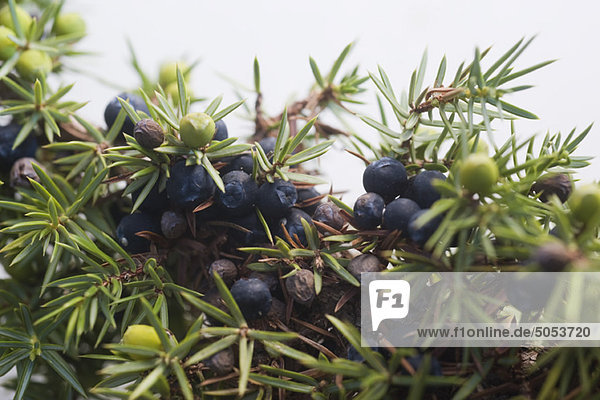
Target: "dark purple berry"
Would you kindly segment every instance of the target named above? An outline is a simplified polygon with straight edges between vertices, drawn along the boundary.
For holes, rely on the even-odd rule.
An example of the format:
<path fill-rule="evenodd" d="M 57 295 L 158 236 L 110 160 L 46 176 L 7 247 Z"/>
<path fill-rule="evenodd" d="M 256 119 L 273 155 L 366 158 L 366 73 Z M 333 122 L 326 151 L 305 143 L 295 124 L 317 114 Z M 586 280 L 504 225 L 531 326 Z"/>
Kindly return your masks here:
<path fill-rule="evenodd" d="M 161 217 L 161 230 L 164 236 L 168 239 L 175 239 L 181 237 L 185 233 L 187 229 L 188 223 L 184 215 L 181 212 L 169 210 L 163 213 Z"/>
<path fill-rule="evenodd" d="M 150 248 L 150 241 L 147 239 L 136 235 L 137 232 L 147 231 L 160 234 L 160 225 L 156 218 L 150 215 L 142 213 L 135 213 L 123 217 L 119 223 L 116 230 L 117 241 L 128 253 L 133 254 L 148 252 Z"/>
<path fill-rule="evenodd" d="M 157 182 L 150 191 L 144 200 L 138 208 L 141 211 L 152 214 L 159 214 L 168 208 L 169 202 L 166 189 L 159 193 L 159 185 Z M 142 187 L 136 190 L 131 193 L 132 199 L 134 205 L 144 187 L 143 185 Z"/>
<path fill-rule="evenodd" d="M 382 264 L 377 257 L 372 254 L 366 253 L 368 254 L 362 254 L 358 256 L 353 258 L 348 264 L 347 269 L 352 275 L 358 279 L 360 279 L 361 273 L 380 272 L 383 268 Z"/>
<path fill-rule="evenodd" d="M 139 145 L 146 149 L 153 149 L 159 146 L 163 143 L 164 139 L 164 132 L 161 126 L 157 122 L 152 119 L 143 119 L 137 122 L 135 126 L 134 125 L 133 135 Z"/>
<path fill-rule="evenodd" d="M 215 193 L 215 186 L 214 182 L 203 166 L 195 165 L 186 166 L 184 159 L 171 167 L 170 173 L 170 177 L 167 181 L 166 189 L 169 199 L 175 207 L 188 209 L 192 209 L 209 199 Z"/>
<path fill-rule="evenodd" d="M 301 204 L 305 202 L 312 203 L 309 205 L 297 206 L 309 215 L 313 215 L 317 208 L 320 203 L 320 198 L 317 202 L 315 198 L 319 198 L 322 195 L 313 187 L 307 188 L 297 189 L 298 196 L 297 197 L 297 203 Z"/>
<path fill-rule="evenodd" d="M 270 309 L 272 301 L 272 296 L 266 283 L 258 279 L 241 279 L 236 281 L 231 288 L 231 294 L 238 305 L 245 319 L 249 321 L 255 320 L 267 314 Z"/>
<path fill-rule="evenodd" d="M 243 171 L 251 175 L 253 171 L 253 158 L 251 154 L 242 154 L 237 156 L 225 158 L 220 160 L 228 163 L 219 171 L 222 175 L 235 170 Z"/>
<path fill-rule="evenodd" d="M 378 193 L 367 193 L 360 196 L 356 201 L 354 205 L 354 223 L 355 227 L 361 230 L 369 230 L 376 229 L 382 222 L 382 217 L 385 205 L 384 199 Z"/>
<path fill-rule="evenodd" d="M 294 205 L 297 200 L 297 192 L 295 187 L 291 182 L 278 179 L 271 183 L 267 182 L 260 186 L 257 194 L 256 205 L 264 216 L 268 218 L 275 219 L 284 217 Z"/>
<path fill-rule="evenodd" d="M 430 220 L 424 224 L 418 224 L 417 219 L 422 215 L 426 213 L 430 209 L 423 209 L 418 211 L 414 214 L 410 220 L 408 228 L 408 235 L 410 239 L 422 247 L 435 232 L 442 220 L 442 216 L 437 216 Z"/>
<path fill-rule="evenodd" d="M 0 128 L 0 169 L 8 171 L 16 160 L 26 157 L 35 158 L 35 154 L 38 147 L 38 143 L 34 134 L 30 133 L 22 143 L 13 150 L 13 145 L 22 126 L 14 122 Z"/>
<path fill-rule="evenodd" d="M 275 150 L 276 141 L 277 139 L 276 138 L 271 136 L 267 136 L 262 139 L 258 142 L 265 153 L 269 159 L 272 159 L 273 154 Z"/>
<path fill-rule="evenodd" d="M 422 208 L 430 208 L 435 201 L 439 200 L 441 196 L 437 189 L 432 185 L 432 181 L 437 180 L 444 180 L 446 179 L 445 175 L 438 171 L 423 171 L 416 175 L 412 184 L 411 196 L 407 196 L 413 200 Z"/>
<path fill-rule="evenodd" d="M 250 275 L 249 278 L 253 278 L 258 279 L 266 283 L 272 293 L 278 288 L 279 284 L 279 279 L 277 275 L 273 273 L 253 271 Z"/>
<path fill-rule="evenodd" d="M 344 218 L 341 216 L 339 207 L 332 203 L 323 203 L 318 206 L 313 215 L 313 220 L 323 223 L 333 228 L 333 229 L 340 230 L 343 226 L 345 222 Z"/>
<path fill-rule="evenodd" d="M 398 230 L 406 234 L 409 223 L 414 214 L 418 212 L 421 208 L 412 200 L 403 198 L 399 198 L 391 202 L 387 205 L 384 213 L 383 214 L 383 228 L 390 230 Z"/>
<path fill-rule="evenodd" d="M 363 174 L 363 186 L 367 192 L 373 192 L 379 194 L 387 201 L 391 201 L 403 192 L 407 183 L 407 174 L 404 165 L 398 160 L 388 157 L 384 157 L 368 165 Z"/>
<path fill-rule="evenodd" d="M 213 140 L 220 141 L 224 140 L 228 138 L 228 130 L 226 125 L 224 121 L 223 120 L 219 120 L 215 122 L 215 133 L 213 137 Z"/>
<path fill-rule="evenodd" d="M 137 95 L 129 93 L 121 93 L 109 102 L 105 109 L 104 118 L 108 128 L 112 127 L 122 107 L 117 98 L 119 97 L 126 101 L 128 101 L 136 111 L 141 111 L 149 115 L 150 113 L 143 98 Z M 134 123 L 127 115 L 123 124 L 121 131 L 129 135 L 133 135 Z"/>
<path fill-rule="evenodd" d="M 539 199 L 543 202 L 548 202 L 551 196 L 556 195 L 563 204 L 569 197 L 572 191 L 572 183 L 570 177 L 566 174 L 552 174 L 540 178 L 532 185 L 532 191 L 537 194 L 540 193 Z"/>
<path fill-rule="evenodd" d="M 225 189 L 225 192 L 217 191 L 215 198 L 216 202 L 222 210 L 226 211 L 227 215 L 238 216 L 244 215 L 252 211 L 256 200 L 258 189 L 257 185 L 250 175 L 242 171 L 231 171 L 222 177 Z"/>
<path fill-rule="evenodd" d="M 228 232 L 231 239 L 242 246 L 253 246 L 263 244 L 268 241 L 264 228 L 257 216 L 256 212 L 253 211 L 244 216 L 232 218 L 229 221 L 244 230 L 241 230 L 237 228 L 231 227 Z"/>
<path fill-rule="evenodd" d="M 312 302 L 316 296 L 314 285 L 314 275 L 310 270 L 302 269 L 286 279 L 285 283 L 288 294 L 297 302 L 301 304 L 308 304 Z"/>
<path fill-rule="evenodd" d="M 313 224 L 311 218 L 308 214 L 301 210 L 297 208 L 292 208 L 287 216 L 281 219 L 279 223 L 279 227 L 284 226 L 292 239 L 296 242 L 299 240 L 299 242 L 306 247 L 307 243 L 306 234 L 302 222 L 302 218 L 311 225 Z M 285 237 L 281 228 L 279 229 L 279 235 L 283 238 Z"/>

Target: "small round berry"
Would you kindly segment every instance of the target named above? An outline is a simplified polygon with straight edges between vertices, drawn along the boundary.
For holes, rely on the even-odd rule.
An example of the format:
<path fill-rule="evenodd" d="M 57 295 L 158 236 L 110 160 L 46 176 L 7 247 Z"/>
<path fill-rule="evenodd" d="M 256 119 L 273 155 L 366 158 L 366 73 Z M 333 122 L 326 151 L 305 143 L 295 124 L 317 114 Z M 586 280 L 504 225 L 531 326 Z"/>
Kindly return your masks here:
<path fill-rule="evenodd" d="M 190 70 L 188 65 L 184 62 L 180 61 L 181 62 L 167 62 L 162 64 L 159 71 L 159 83 L 161 87 L 166 88 L 170 84 L 177 83 L 177 68 L 178 66 L 185 80 L 189 77 Z"/>
<path fill-rule="evenodd" d="M 371 230 L 377 228 L 382 222 L 383 211 L 385 206 L 385 201 L 378 193 L 367 193 L 360 196 L 356 201 L 354 205 L 354 223 L 355 227 L 361 230 Z"/>
<path fill-rule="evenodd" d="M 58 36 L 69 35 L 79 35 L 83 36 L 86 32 L 86 23 L 80 15 L 76 13 L 64 13 L 66 14 L 61 14 L 56 17 L 52 30 L 53 33 Z"/>
<path fill-rule="evenodd" d="M 276 140 L 276 138 L 271 136 L 267 136 L 262 139 L 258 142 L 265 153 L 270 160 L 275 150 Z"/>
<path fill-rule="evenodd" d="M 152 188 L 144 200 L 139 206 L 138 209 L 149 214 L 160 214 L 169 207 L 169 201 L 166 190 L 159 191 L 160 184 L 157 182 Z M 142 187 L 136 190 L 131 193 L 132 199 L 132 203 L 135 204 L 144 187 L 143 185 Z"/>
<path fill-rule="evenodd" d="M 163 350 L 162 343 L 156 331 L 152 326 L 141 324 L 128 326 L 122 338 L 122 344 L 130 346 L 141 346 L 151 348 L 157 350 Z M 130 354 L 131 358 L 138 360 L 142 360 L 148 357 L 136 354 Z"/>
<path fill-rule="evenodd" d="M 196 112 L 185 115 L 180 121 L 180 128 L 179 132 L 181 140 L 185 143 L 185 145 L 191 148 L 199 148 L 205 146 L 210 143 L 215 133 L 215 124 L 212 118 L 207 114 L 199 112 Z"/>
<path fill-rule="evenodd" d="M 348 264 L 347 269 L 355 278 L 360 279 L 361 273 L 380 272 L 383 268 L 383 266 L 379 260 L 375 255 L 369 253 L 365 253 L 357 256 L 352 259 Z"/>
<path fill-rule="evenodd" d="M 295 187 L 291 182 L 277 179 L 272 183 L 266 182 L 259 187 L 256 200 L 256 205 L 264 216 L 272 219 L 276 219 L 284 217 L 294 205 L 297 200 L 297 192 Z"/>
<path fill-rule="evenodd" d="M 258 187 L 256 183 L 249 174 L 242 171 L 231 171 L 224 175 L 222 178 L 224 184 L 225 192 L 217 191 L 216 198 L 216 202 L 222 210 L 226 211 L 228 215 L 235 216 L 239 216 L 247 214 L 251 211 L 256 201 Z"/>
<path fill-rule="evenodd" d="M 30 27 L 33 20 L 29 13 L 19 6 L 16 6 L 15 9 L 18 22 L 24 33 L 28 32 Z M 5 26 L 13 31 L 16 31 L 13 21 L 10 8 L 8 4 L 0 9 L 0 25 Z"/>
<path fill-rule="evenodd" d="M 186 232 L 188 224 L 186 218 L 182 213 L 177 211 L 167 210 L 162 214 L 161 219 L 161 230 L 164 236 L 168 239 L 176 239 L 182 236 Z"/>
<path fill-rule="evenodd" d="M 228 134 L 228 130 L 226 125 L 224 121 L 223 120 L 219 120 L 215 122 L 215 132 L 213 140 L 221 141 L 226 139 L 229 137 Z"/>
<path fill-rule="evenodd" d="M 225 375 L 231 372 L 235 364 L 235 359 L 234 354 L 231 348 L 227 348 L 215 354 L 208 359 L 204 363 L 211 371 L 220 376 Z"/>
<path fill-rule="evenodd" d="M 398 160 L 388 157 L 385 157 L 373 162 L 367 166 L 363 174 L 363 186 L 367 192 L 373 192 L 379 194 L 387 201 L 392 200 L 403 192 L 407 183 L 407 174 L 404 165 Z"/>
<path fill-rule="evenodd" d="M 412 200 L 404 198 L 400 198 L 391 202 L 387 205 L 384 213 L 383 214 L 383 228 L 390 230 L 399 230 L 404 234 L 407 232 L 409 223 L 414 214 L 418 212 L 420 208 L 417 203 Z"/>
<path fill-rule="evenodd" d="M 38 163 L 34 158 L 26 157 L 16 160 L 11 169 L 10 174 L 10 187 L 31 187 L 29 180 L 30 179 L 40 182 L 40 178 L 39 177 L 33 168 L 32 163 Z M 42 165 L 39 167 L 43 169 Z"/>
<path fill-rule="evenodd" d="M 209 199 L 215 193 L 215 186 L 214 182 L 203 166 L 194 164 L 186 167 L 184 159 L 171 167 L 170 173 L 170 177 L 167 181 L 166 188 L 167 193 L 170 200 L 175 207 L 188 209 L 192 209 Z"/>
<path fill-rule="evenodd" d="M 235 242 L 243 246 L 254 246 L 266 243 L 268 240 L 264 228 L 259 219 L 256 212 L 251 212 L 245 216 L 233 218 L 229 221 L 245 230 L 233 228 L 229 229 L 229 237 Z"/>
<path fill-rule="evenodd" d="M 136 235 L 137 232 L 147 231 L 159 234 L 160 232 L 160 225 L 153 216 L 141 213 L 135 213 L 123 217 L 119 223 L 116 230 L 116 235 L 119 243 L 128 253 L 133 254 L 148 252 L 150 248 L 150 241 L 143 237 Z"/>
<path fill-rule="evenodd" d="M 344 218 L 341 216 L 339 207 L 332 203 L 323 203 L 319 204 L 313 215 L 313 220 L 320 222 L 327 225 L 336 230 L 340 230 L 343 226 L 345 222 Z"/>
<path fill-rule="evenodd" d="M 249 321 L 255 320 L 267 314 L 270 309 L 272 301 L 272 296 L 266 283 L 258 279 L 241 279 L 236 281 L 231 288 L 231 294 L 238 305 L 245 319 Z"/>
<path fill-rule="evenodd" d="M 296 208 L 292 208 L 286 217 L 282 218 L 279 223 L 279 227 L 284 226 L 292 239 L 297 242 L 298 240 L 302 245 L 306 246 L 307 244 L 306 234 L 302 222 L 302 218 L 311 225 L 313 225 L 311 217 L 306 213 L 300 209 Z M 281 232 L 279 233 L 281 237 L 285 237 L 281 228 Z"/>
<path fill-rule="evenodd" d="M 107 105 L 104 112 L 104 117 L 107 127 L 111 128 L 115 122 L 122 107 L 118 99 L 119 98 L 129 102 L 132 107 L 137 111 L 141 111 L 147 114 L 151 114 L 143 98 L 137 95 L 129 93 L 121 93 L 112 99 Z M 127 115 L 121 129 L 121 131 L 129 135 L 133 135 L 134 125 L 133 121 Z"/>
<path fill-rule="evenodd" d="M 0 60 L 4 61 L 8 59 L 13 56 L 17 49 L 17 45 L 8 37 L 11 36 L 16 37 L 15 32 L 11 29 L 5 26 L 0 26 Z"/>
<path fill-rule="evenodd" d="M 567 174 L 549 174 L 538 179 L 532 186 L 532 191 L 537 194 L 540 193 L 539 199 L 543 202 L 548 202 L 552 195 L 556 195 L 563 204 L 569 197 L 572 191 L 572 185 L 571 180 Z"/>
<path fill-rule="evenodd" d="M 589 184 L 576 188 L 568 201 L 573 217 L 580 222 L 596 224 L 600 221 L 600 186 L 596 184 Z"/>
<path fill-rule="evenodd" d="M 410 198 L 416 202 L 421 208 L 430 208 L 433 204 L 442 197 L 432 183 L 436 180 L 440 180 L 444 181 L 446 178 L 444 174 L 439 171 L 430 171 L 426 170 L 421 172 L 415 176 L 412 186 L 412 195 Z"/>
<path fill-rule="evenodd" d="M 285 283 L 288 294 L 297 302 L 304 305 L 312 302 L 316 296 L 314 284 L 314 275 L 312 271 L 306 269 L 302 269 L 286 279 Z"/>
<path fill-rule="evenodd" d="M 489 156 L 479 153 L 473 153 L 466 158 L 460 167 L 460 176 L 462 184 L 469 192 L 485 195 L 491 192 L 499 177 L 499 172 L 496 163 Z"/>
<path fill-rule="evenodd" d="M 562 272 L 575 258 L 575 253 L 569 249 L 561 242 L 552 241 L 542 245 L 536 249 L 531 260 L 545 271 L 554 272 Z"/>
<path fill-rule="evenodd" d="M 134 137 L 139 144 L 141 146 L 146 149 L 153 149 L 159 146 L 163 143 L 165 137 L 164 132 L 162 128 L 157 122 L 152 119 L 148 118 L 149 119 L 142 119 L 135 124 L 133 132 Z"/>
<path fill-rule="evenodd" d="M 423 209 L 418 211 L 414 214 L 410 220 L 408 227 L 408 236 L 416 243 L 421 246 L 423 246 L 435 232 L 439 226 L 442 220 L 442 216 L 437 216 L 430 220 L 424 224 L 417 223 L 417 219 L 422 215 L 426 213 L 430 209 Z"/>
<path fill-rule="evenodd" d="M 254 165 L 253 158 L 251 154 L 244 153 L 237 156 L 232 157 L 228 157 L 218 160 L 227 164 L 220 169 L 221 176 L 229 172 L 236 170 L 243 171 L 249 174 L 252 174 Z"/>
<path fill-rule="evenodd" d="M 238 270 L 235 264 L 231 260 L 225 259 L 218 259 L 211 263 L 209 269 L 209 273 L 211 277 L 216 273 L 220 276 L 225 283 L 229 285 L 237 278 L 238 274 Z"/>
<path fill-rule="evenodd" d="M 28 136 L 20 145 L 13 149 L 14 142 L 22 128 L 22 126 L 13 122 L 4 126 L 0 126 L 0 169 L 5 170 L 10 170 L 14 162 L 18 159 L 26 157 L 34 158 L 38 147 L 38 143 L 34 134 L 29 134 Z"/>
<path fill-rule="evenodd" d="M 258 279 L 266 283 L 272 293 L 278 288 L 279 284 L 279 280 L 278 276 L 274 273 L 264 272 L 253 271 L 248 278 L 253 278 Z"/>
<path fill-rule="evenodd" d="M 475 136 L 468 141 L 468 147 L 469 151 L 473 151 L 472 150 L 476 153 L 480 153 L 485 155 L 489 155 L 489 146 L 485 140 L 484 140 L 480 137 L 477 142 L 477 145 L 474 150 L 473 148 L 475 145 Z"/>
<path fill-rule="evenodd" d="M 29 81 L 34 81 L 39 78 L 46 75 L 51 72 L 53 67 L 52 60 L 48 54 L 42 51 L 31 49 L 29 49 L 22 52 L 17 62 L 16 67 L 17 71 L 22 78 Z"/>
<path fill-rule="evenodd" d="M 308 188 L 301 188 L 297 189 L 297 204 L 310 203 L 310 205 L 301 206 L 299 204 L 298 207 L 310 215 L 314 214 L 321 201 L 320 196 L 322 195 L 313 187 Z M 319 200 L 316 199 L 319 198 Z"/>

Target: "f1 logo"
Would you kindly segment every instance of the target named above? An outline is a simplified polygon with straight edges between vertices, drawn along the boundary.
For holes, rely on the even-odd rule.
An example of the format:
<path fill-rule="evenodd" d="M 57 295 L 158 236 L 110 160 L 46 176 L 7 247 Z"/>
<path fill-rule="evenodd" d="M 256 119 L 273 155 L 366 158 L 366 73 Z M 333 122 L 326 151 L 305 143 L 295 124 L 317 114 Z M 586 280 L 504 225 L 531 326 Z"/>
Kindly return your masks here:
<path fill-rule="evenodd" d="M 410 286 L 409 282 L 402 280 L 374 280 L 369 283 L 369 295 L 371 312 L 372 328 L 375 332 L 383 320 L 390 319 L 400 319 L 405 318 L 408 314 L 409 308 Z"/>

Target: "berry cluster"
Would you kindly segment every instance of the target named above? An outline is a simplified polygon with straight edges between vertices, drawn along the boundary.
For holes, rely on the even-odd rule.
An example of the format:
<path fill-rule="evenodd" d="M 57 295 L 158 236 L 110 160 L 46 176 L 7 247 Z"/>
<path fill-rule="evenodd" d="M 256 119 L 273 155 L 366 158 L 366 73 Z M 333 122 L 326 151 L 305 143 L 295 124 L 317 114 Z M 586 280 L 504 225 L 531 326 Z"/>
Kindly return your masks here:
<path fill-rule="evenodd" d="M 520 143 L 513 137 L 499 146 L 481 140 L 496 118 L 534 118 L 533 114 L 503 101 L 503 96 L 529 86 L 504 87 L 508 82 L 540 67 L 513 73 L 515 57 L 529 44 L 521 41 L 484 72 L 479 50 L 470 66 L 462 65 L 447 86 L 442 85 L 447 64 L 444 57 L 432 86 L 423 89 L 425 61 L 414 74 L 408 93 L 397 97 L 384 70 L 362 77 L 357 67 L 342 77 L 337 76 L 351 46 L 345 47 L 327 75 L 310 59 L 315 85 L 308 95 L 271 116 L 263 109 L 258 60 L 254 64 L 254 109 L 246 108 L 255 130 L 245 144 L 224 120 L 243 100 L 221 108 L 221 96 L 204 105 L 187 88 L 195 63 L 175 62 L 163 63 L 154 79 L 142 71 L 133 50 L 132 61 L 141 78 L 141 90 L 121 93 L 110 100 L 104 111 L 105 128 L 95 126 L 76 113 L 83 104 L 61 100 L 71 87 L 51 88 L 45 77 L 60 72 L 62 58 L 72 54 L 72 45 L 85 34 L 85 25 L 78 15 L 62 13 L 59 3 L 47 5 L 38 19 L 10 0 L 0 11 L 1 112 L 12 120 L 0 128 L 0 174 L 7 185 L 0 186 L 1 262 L 13 279 L 0 281 L 0 376 L 15 366 L 20 375 L 15 387 L 20 398 L 37 384 L 30 376 L 43 375 L 47 382 L 43 398 L 70 398 L 91 392 L 102 398 L 309 398 L 464 398 L 477 388 L 479 398 L 492 398 L 502 390 L 515 395 L 522 386 L 537 392 L 545 374 L 556 378 L 559 373 L 543 371 L 529 382 L 518 360 L 530 350 L 376 349 L 361 347 L 359 280 L 364 272 L 504 270 L 559 271 L 596 268 L 600 219 L 600 188 L 596 184 L 572 188 L 572 169 L 587 165 L 587 159 L 571 155 L 587 133 L 548 136 L 536 155 L 533 139 Z M 320 189 L 319 165 L 312 162 L 332 148 L 334 141 L 367 163 L 361 180 L 365 191 L 351 207 L 334 194 L 335 181 L 327 193 Z M 328 123 L 320 114 L 330 111 L 356 116 L 380 133 L 377 144 Z M 351 108 L 370 79 L 380 96 L 381 121 L 355 113 Z M 597 355 L 576 353 L 587 380 L 597 375 Z M 555 390 L 592 396 L 592 385 L 575 387 L 571 373 Z M 533 295 L 508 290 L 506 305 Z M 519 310 L 525 318 L 540 317 L 539 310 Z M 523 384 L 506 388 L 502 381 L 519 378 Z M 390 107 L 401 131 L 385 114 Z M 564 352 L 557 359 L 568 360 L 572 354 Z"/>

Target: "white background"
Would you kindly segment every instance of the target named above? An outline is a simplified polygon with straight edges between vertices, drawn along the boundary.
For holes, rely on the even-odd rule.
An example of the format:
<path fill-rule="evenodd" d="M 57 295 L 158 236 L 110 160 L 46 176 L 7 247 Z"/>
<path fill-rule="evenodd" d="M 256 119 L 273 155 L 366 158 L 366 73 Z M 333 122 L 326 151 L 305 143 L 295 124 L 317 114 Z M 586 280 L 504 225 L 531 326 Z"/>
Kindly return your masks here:
<path fill-rule="evenodd" d="M 115 0 L 67 0 L 65 9 L 83 14 L 88 24 L 89 35 L 78 47 L 97 54 L 79 58 L 72 65 L 101 77 L 123 88 L 134 89 L 140 84 L 129 64 L 125 38 L 130 38 L 146 70 L 157 75 L 159 62 L 184 58 L 189 60 L 202 59 L 192 78 L 192 88 L 197 96 L 210 97 L 225 94 L 224 105 L 236 100 L 227 82 L 217 75 L 222 73 L 251 87 L 253 58 L 258 55 L 262 71 L 262 84 L 267 110 L 279 112 L 292 95 L 303 96 L 314 81 L 307 60 L 311 54 L 323 70 L 327 70 L 341 49 L 352 40 L 357 42 L 350 58 L 350 65 L 360 64 L 363 73 L 376 70 L 378 63 L 385 68 L 397 91 L 406 88 L 424 49 L 428 49 L 430 68 L 429 85 L 442 55 L 448 56 L 448 76 L 452 76 L 461 61 L 472 59 L 474 48 L 493 45 L 492 57 L 496 57 L 522 37 L 539 34 L 516 67 L 526 67 L 547 59 L 560 60 L 519 82 L 537 85 L 533 89 L 506 99 L 533 111 L 540 117 L 539 121 L 517 124 L 518 131 L 524 137 L 549 130 L 567 132 L 574 127 L 583 128 L 600 117 L 598 95 L 600 25 L 598 21 L 600 6 L 594 1 L 456 1 L 440 0 L 418 1 L 279 1 L 271 0 L 251 1 Z M 351 190 L 345 197 L 350 204 L 361 191 L 362 164 L 351 156 L 337 153 L 326 158 L 322 164 L 337 190 Z M 77 81 L 71 98 L 90 102 L 83 110 L 84 116 L 103 126 L 103 109 L 110 98 L 118 93 L 118 89 L 109 88 L 95 80 L 70 74 L 65 77 L 65 82 Z M 596 126 L 577 154 L 596 156 L 600 153 L 600 142 Z M 252 126 L 241 119 L 227 117 L 231 136 L 246 136 L 252 133 Z M 374 92 L 370 91 L 363 99 L 370 104 L 359 111 L 375 116 Z M 579 174 L 586 181 L 597 180 L 597 162 Z M 354 125 L 360 135 L 369 135 L 373 129 L 359 122 Z M 0 399 L 10 397 L 0 390 Z M 375 88 L 369 81 L 366 87 Z"/>

